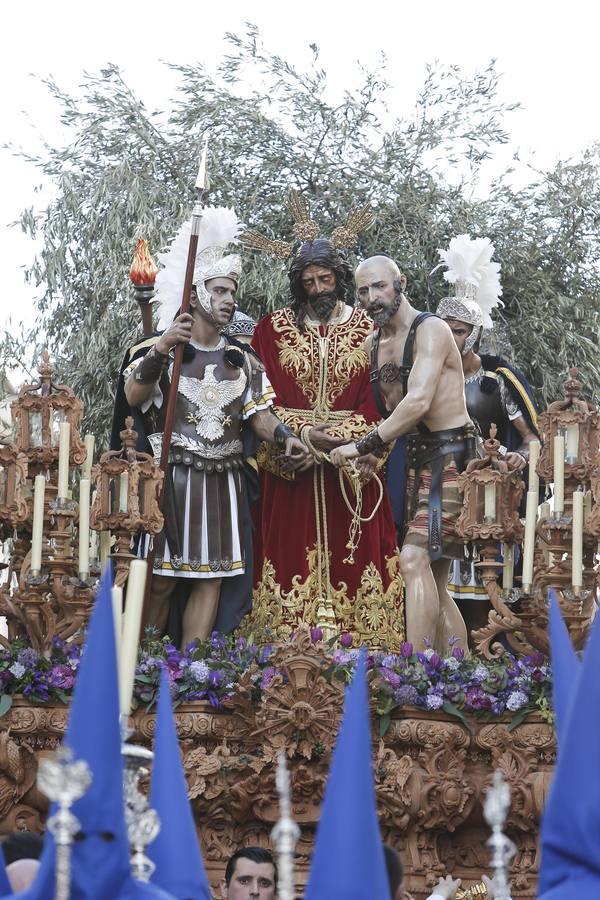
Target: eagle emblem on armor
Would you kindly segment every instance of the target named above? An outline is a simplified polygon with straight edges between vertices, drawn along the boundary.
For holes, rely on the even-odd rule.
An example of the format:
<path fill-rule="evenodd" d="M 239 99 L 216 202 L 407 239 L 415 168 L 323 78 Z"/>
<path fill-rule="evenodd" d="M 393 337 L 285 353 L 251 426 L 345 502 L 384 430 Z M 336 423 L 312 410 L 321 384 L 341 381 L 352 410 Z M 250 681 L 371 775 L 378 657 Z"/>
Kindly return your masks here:
<path fill-rule="evenodd" d="M 227 407 L 242 395 L 246 387 L 246 375 L 242 369 L 236 379 L 218 381 L 214 375 L 216 365 L 212 364 L 206 366 L 202 379 L 180 376 L 179 393 L 197 408 L 197 414 L 188 417 L 188 421 L 193 421 L 198 435 L 207 440 L 214 441 L 223 437 L 227 418 L 226 411 Z"/>

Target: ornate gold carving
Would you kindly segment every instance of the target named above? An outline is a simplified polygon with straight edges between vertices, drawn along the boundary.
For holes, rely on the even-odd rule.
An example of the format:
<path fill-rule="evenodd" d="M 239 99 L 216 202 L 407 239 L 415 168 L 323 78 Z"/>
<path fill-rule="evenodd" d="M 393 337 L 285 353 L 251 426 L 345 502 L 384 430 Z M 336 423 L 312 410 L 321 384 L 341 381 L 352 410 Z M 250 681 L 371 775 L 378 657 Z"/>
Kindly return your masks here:
<path fill-rule="evenodd" d="M 397 554 L 385 560 L 390 583 L 384 589 L 382 576 L 373 563 L 369 563 L 362 573 L 360 583 L 355 595 L 349 595 L 347 583 L 340 581 L 337 587 L 330 585 L 328 592 L 334 611 L 337 630 L 351 632 L 360 644 L 364 643 L 373 648 L 385 646 L 391 649 L 398 647 L 404 636 L 404 624 L 402 590 L 402 580 L 399 569 L 399 559 Z M 270 560 L 264 560 L 260 582 L 255 586 L 253 608 L 250 618 L 251 627 L 272 629 L 279 639 L 286 639 L 301 622 L 313 626 L 318 625 L 318 609 L 321 599 L 319 584 L 326 585 L 326 567 L 323 553 L 319 580 L 317 547 L 307 551 L 309 575 L 303 580 L 300 575 L 293 577 L 290 591 L 285 591 L 277 581 L 274 567 Z"/>

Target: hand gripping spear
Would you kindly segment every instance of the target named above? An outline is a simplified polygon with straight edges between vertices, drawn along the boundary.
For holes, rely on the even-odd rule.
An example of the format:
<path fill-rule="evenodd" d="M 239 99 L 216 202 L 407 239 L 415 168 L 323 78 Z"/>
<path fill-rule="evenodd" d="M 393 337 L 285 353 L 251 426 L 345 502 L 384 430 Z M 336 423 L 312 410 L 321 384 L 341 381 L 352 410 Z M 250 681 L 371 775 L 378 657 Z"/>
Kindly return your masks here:
<path fill-rule="evenodd" d="M 206 139 L 204 145 L 195 186 L 197 197 L 192 213 L 191 229 L 180 314 L 189 312 L 191 294 L 200 226 L 207 187 L 207 153 L 208 139 Z M 174 359 L 171 373 L 159 466 L 164 476 L 159 503 L 162 510 L 165 483 L 177 395 L 184 349 L 184 343 L 178 343 L 175 348 Z M 155 554 L 153 545 L 149 551 L 147 559 L 148 565 L 144 599 L 144 607 L 148 608 Z"/>

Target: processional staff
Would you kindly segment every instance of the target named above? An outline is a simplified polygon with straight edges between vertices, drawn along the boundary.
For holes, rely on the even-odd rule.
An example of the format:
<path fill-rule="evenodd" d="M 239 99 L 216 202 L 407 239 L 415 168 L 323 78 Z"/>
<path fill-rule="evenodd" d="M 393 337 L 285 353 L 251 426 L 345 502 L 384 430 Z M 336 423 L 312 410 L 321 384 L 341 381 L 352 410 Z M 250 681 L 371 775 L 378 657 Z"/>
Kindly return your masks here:
<path fill-rule="evenodd" d="M 198 238 L 207 188 L 207 160 L 208 138 L 206 138 L 195 184 L 197 198 L 192 212 L 191 229 L 180 314 L 189 312 L 191 294 L 198 242 Z M 175 348 L 166 407 L 164 429 L 159 466 L 162 472 L 166 475 L 179 382 L 184 349 L 184 343 L 178 343 Z M 144 601 L 144 606 L 148 605 L 155 554 L 154 545 L 149 548 L 147 561 L 148 565 Z M 159 501 L 161 509 L 163 503 L 165 479 L 163 479 Z"/>

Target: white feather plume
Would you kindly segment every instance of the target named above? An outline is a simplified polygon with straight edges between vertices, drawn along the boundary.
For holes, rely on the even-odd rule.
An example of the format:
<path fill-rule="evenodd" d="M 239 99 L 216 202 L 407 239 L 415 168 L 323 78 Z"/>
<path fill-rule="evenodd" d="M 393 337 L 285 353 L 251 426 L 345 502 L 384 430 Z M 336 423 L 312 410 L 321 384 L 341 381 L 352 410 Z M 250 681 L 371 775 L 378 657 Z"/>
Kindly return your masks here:
<path fill-rule="evenodd" d="M 439 257 L 447 267 L 443 277 L 452 285 L 461 280 L 476 287 L 476 301 L 482 310 L 484 327 L 489 328 L 494 327 L 490 313 L 494 308 L 504 305 L 500 298 L 502 291 L 500 279 L 500 265 L 492 260 L 494 246 L 488 238 L 472 238 L 468 235 L 459 235 L 451 240 L 448 250 L 438 250 Z"/>
<path fill-rule="evenodd" d="M 165 251 L 157 254 L 158 261 L 163 265 L 156 278 L 157 302 L 159 307 L 159 330 L 169 326 L 181 304 L 191 231 L 192 220 L 189 219 L 182 224 L 174 239 Z M 239 244 L 239 235 L 245 226 L 238 219 L 234 209 L 225 207 L 206 207 L 202 214 L 198 238 L 197 261 L 203 252 L 210 248 L 219 248 L 223 251 L 230 244 Z"/>

